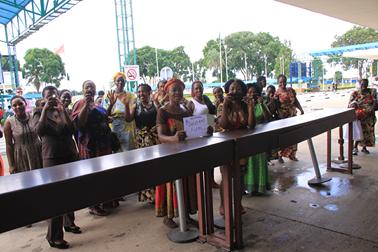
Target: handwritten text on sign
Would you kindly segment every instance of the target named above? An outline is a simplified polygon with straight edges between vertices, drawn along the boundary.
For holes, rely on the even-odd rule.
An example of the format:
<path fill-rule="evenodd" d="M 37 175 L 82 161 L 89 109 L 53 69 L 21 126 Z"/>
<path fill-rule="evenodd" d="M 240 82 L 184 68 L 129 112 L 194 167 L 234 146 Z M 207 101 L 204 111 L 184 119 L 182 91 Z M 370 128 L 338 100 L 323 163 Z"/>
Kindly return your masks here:
<path fill-rule="evenodd" d="M 184 129 L 186 133 L 188 139 L 200 137 L 208 135 L 207 134 L 208 123 L 206 115 L 198 115 L 194 116 L 188 117 L 183 118 L 184 124 Z"/>

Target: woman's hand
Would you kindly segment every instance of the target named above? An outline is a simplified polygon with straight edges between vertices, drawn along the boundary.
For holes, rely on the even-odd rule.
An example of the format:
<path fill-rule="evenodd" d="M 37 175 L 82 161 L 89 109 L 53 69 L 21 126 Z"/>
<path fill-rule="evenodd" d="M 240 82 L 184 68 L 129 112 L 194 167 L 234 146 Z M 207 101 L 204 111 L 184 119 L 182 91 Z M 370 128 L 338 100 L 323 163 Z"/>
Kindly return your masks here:
<path fill-rule="evenodd" d="M 9 173 L 12 174 L 16 173 L 16 168 L 13 166 L 9 166 Z"/>
<path fill-rule="evenodd" d="M 213 127 L 209 125 L 207 129 L 207 136 L 212 136 L 214 131 L 214 128 Z"/>
<path fill-rule="evenodd" d="M 91 91 L 87 91 L 84 95 L 84 97 L 86 105 L 88 105 L 93 102 L 93 96 Z"/>
<path fill-rule="evenodd" d="M 115 103 L 117 99 L 117 97 L 114 90 L 112 90 L 107 93 L 107 97 L 111 106 L 113 106 Z"/>
<path fill-rule="evenodd" d="M 177 138 L 179 143 L 180 142 L 185 140 L 187 136 L 185 131 L 177 131 L 175 135 Z"/>

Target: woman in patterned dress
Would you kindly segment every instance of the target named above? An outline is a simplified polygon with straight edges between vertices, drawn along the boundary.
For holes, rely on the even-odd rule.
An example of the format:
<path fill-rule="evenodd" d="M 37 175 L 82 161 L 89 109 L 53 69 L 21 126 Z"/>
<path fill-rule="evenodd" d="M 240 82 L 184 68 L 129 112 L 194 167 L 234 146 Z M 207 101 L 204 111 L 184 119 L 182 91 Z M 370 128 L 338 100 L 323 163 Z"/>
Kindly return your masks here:
<path fill-rule="evenodd" d="M 231 79 L 225 83 L 224 87 L 226 95 L 224 99 L 222 113 L 219 122 L 220 127 L 225 130 L 228 131 L 247 128 L 252 129 L 255 127 L 254 107 L 255 105 L 252 99 L 242 99 L 246 96 L 247 88 L 244 82 L 238 79 Z M 245 169 L 247 162 L 245 158 L 240 160 L 241 177 L 242 189 L 244 191 L 244 177 Z M 221 198 L 219 210 L 220 214 L 224 215 L 223 185 L 221 181 L 220 190 L 220 194 Z M 221 174 L 223 174 L 225 167 L 221 165 Z M 246 213 L 243 207 L 242 208 L 242 213 Z"/>
<path fill-rule="evenodd" d="M 137 89 L 137 102 L 130 109 L 130 106 L 126 106 L 125 114 L 126 116 L 126 121 L 129 122 L 135 120 L 136 125 L 135 140 L 135 148 L 141 148 L 148 147 L 159 143 L 158 139 L 156 123 L 157 110 L 154 104 L 150 98 L 151 96 L 151 87 L 147 84 L 140 84 Z M 138 201 L 146 201 L 155 202 L 155 188 L 149 188 L 139 193 Z M 127 101 L 126 104 L 130 104 Z"/>
<path fill-rule="evenodd" d="M 353 150 L 354 154 L 357 154 L 358 150 L 358 144 L 362 147 L 361 151 L 367 154 L 371 153 L 366 148 L 375 146 L 375 134 L 374 129 L 376 121 L 375 111 L 376 103 L 377 103 L 376 96 L 376 88 L 368 88 L 368 79 L 362 79 L 360 83 L 360 89 L 351 93 L 349 104 L 355 104 L 356 110 L 357 119 L 360 119 L 363 135 L 363 139 L 360 141 L 356 141 Z"/>
<path fill-rule="evenodd" d="M 281 119 L 292 117 L 297 115 L 297 109 L 299 109 L 302 115 L 304 112 L 296 96 L 296 93 L 294 89 L 286 87 L 287 83 L 287 79 L 284 74 L 279 75 L 277 80 L 278 88 L 274 96 L 277 101 L 278 105 L 277 109 L 278 113 L 278 118 Z M 294 161 L 299 161 L 296 157 L 297 148 L 297 144 L 295 144 L 279 151 L 279 163 L 283 163 L 284 161 L 282 157 L 286 157 Z"/>
<path fill-rule="evenodd" d="M 107 155 L 112 153 L 112 140 L 111 131 L 108 125 L 108 115 L 106 110 L 101 106 L 95 104 L 94 99 L 96 92 L 96 86 L 94 82 L 90 80 L 88 80 L 83 83 L 83 90 L 84 98 L 77 101 L 74 105 L 72 111 L 72 119 L 75 125 L 76 131 L 76 136 L 80 159 L 87 159 Z M 106 216 L 108 213 L 101 204 L 90 207 L 90 214 L 101 216 Z M 110 104 L 113 104 L 115 101 L 111 99 Z M 114 206 L 117 206 L 118 201 L 116 202 Z"/>
<path fill-rule="evenodd" d="M 169 97 L 169 102 L 164 105 L 163 107 L 159 108 L 157 116 L 157 126 L 159 141 L 162 143 L 176 143 L 185 140 L 186 136 L 183 124 L 183 118 L 191 116 L 191 112 L 181 103 L 183 98 L 183 91 L 185 87 L 184 83 L 178 79 L 170 79 L 165 86 L 165 90 Z M 163 223 L 171 228 L 177 227 L 177 225 L 172 219 L 177 216 L 178 213 L 176 193 L 175 189 L 174 182 L 169 182 L 167 183 L 156 187 L 156 215 L 159 217 L 165 217 Z M 195 176 L 189 176 L 182 179 L 183 182 L 184 198 L 187 215 L 197 213 L 196 190 L 196 185 Z M 192 221 L 189 217 L 188 221 Z"/>

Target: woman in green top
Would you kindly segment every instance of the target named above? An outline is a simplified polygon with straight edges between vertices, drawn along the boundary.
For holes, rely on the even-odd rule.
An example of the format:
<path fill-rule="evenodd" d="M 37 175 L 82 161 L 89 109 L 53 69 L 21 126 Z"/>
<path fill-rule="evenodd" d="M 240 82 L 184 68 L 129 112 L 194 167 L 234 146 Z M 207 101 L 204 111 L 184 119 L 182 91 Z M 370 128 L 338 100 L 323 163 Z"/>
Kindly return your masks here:
<path fill-rule="evenodd" d="M 265 152 L 254 155 L 248 158 L 247 169 L 245 177 L 245 187 L 246 191 L 249 195 L 258 194 L 262 194 L 266 192 L 266 190 L 270 188 L 269 182 L 268 171 L 268 165 L 266 153 Z M 254 112 L 256 124 L 267 122 L 270 120 L 271 115 L 266 105 L 263 101 L 263 97 L 261 95 L 261 90 L 259 86 L 255 83 L 251 84 L 247 84 L 247 92 L 246 99 L 252 99 L 255 104 L 254 108 Z"/>

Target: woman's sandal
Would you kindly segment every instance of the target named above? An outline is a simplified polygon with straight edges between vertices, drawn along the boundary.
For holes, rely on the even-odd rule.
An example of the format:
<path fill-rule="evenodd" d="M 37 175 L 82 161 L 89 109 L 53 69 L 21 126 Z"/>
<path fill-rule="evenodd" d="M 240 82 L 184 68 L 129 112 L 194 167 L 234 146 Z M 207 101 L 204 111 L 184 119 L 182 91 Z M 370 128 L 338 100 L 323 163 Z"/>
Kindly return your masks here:
<path fill-rule="evenodd" d="M 65 249 L 69 248 L 69 244 L 68 242 L 64 240 L 58 241 L 49 241 L 48 239 L 48 242 L 50 246 L 51 247 L 61 249 Z"/>
<path fill-rule="evenodd" d="M 361 151 L 362 152 L 366 154 L 370 154 L 370 153 L 366 148 L 362 148 Z"/>
<path fill-rule="evenodd" d="M 73 226 L 65 226 L 64 229 L 66 232 L 70 232 L 75 234 L 79 234 L 82 233 L 81 228 L 75 225 Z"/>
<path fill-rule="evenodd" d="M 173 229 L 173 228 L 177 228 L 178 226 L 173 220 L 173 219 L 165 217 L 163 221 L 164 225 L 165 225 L 170 228 Z"/>

